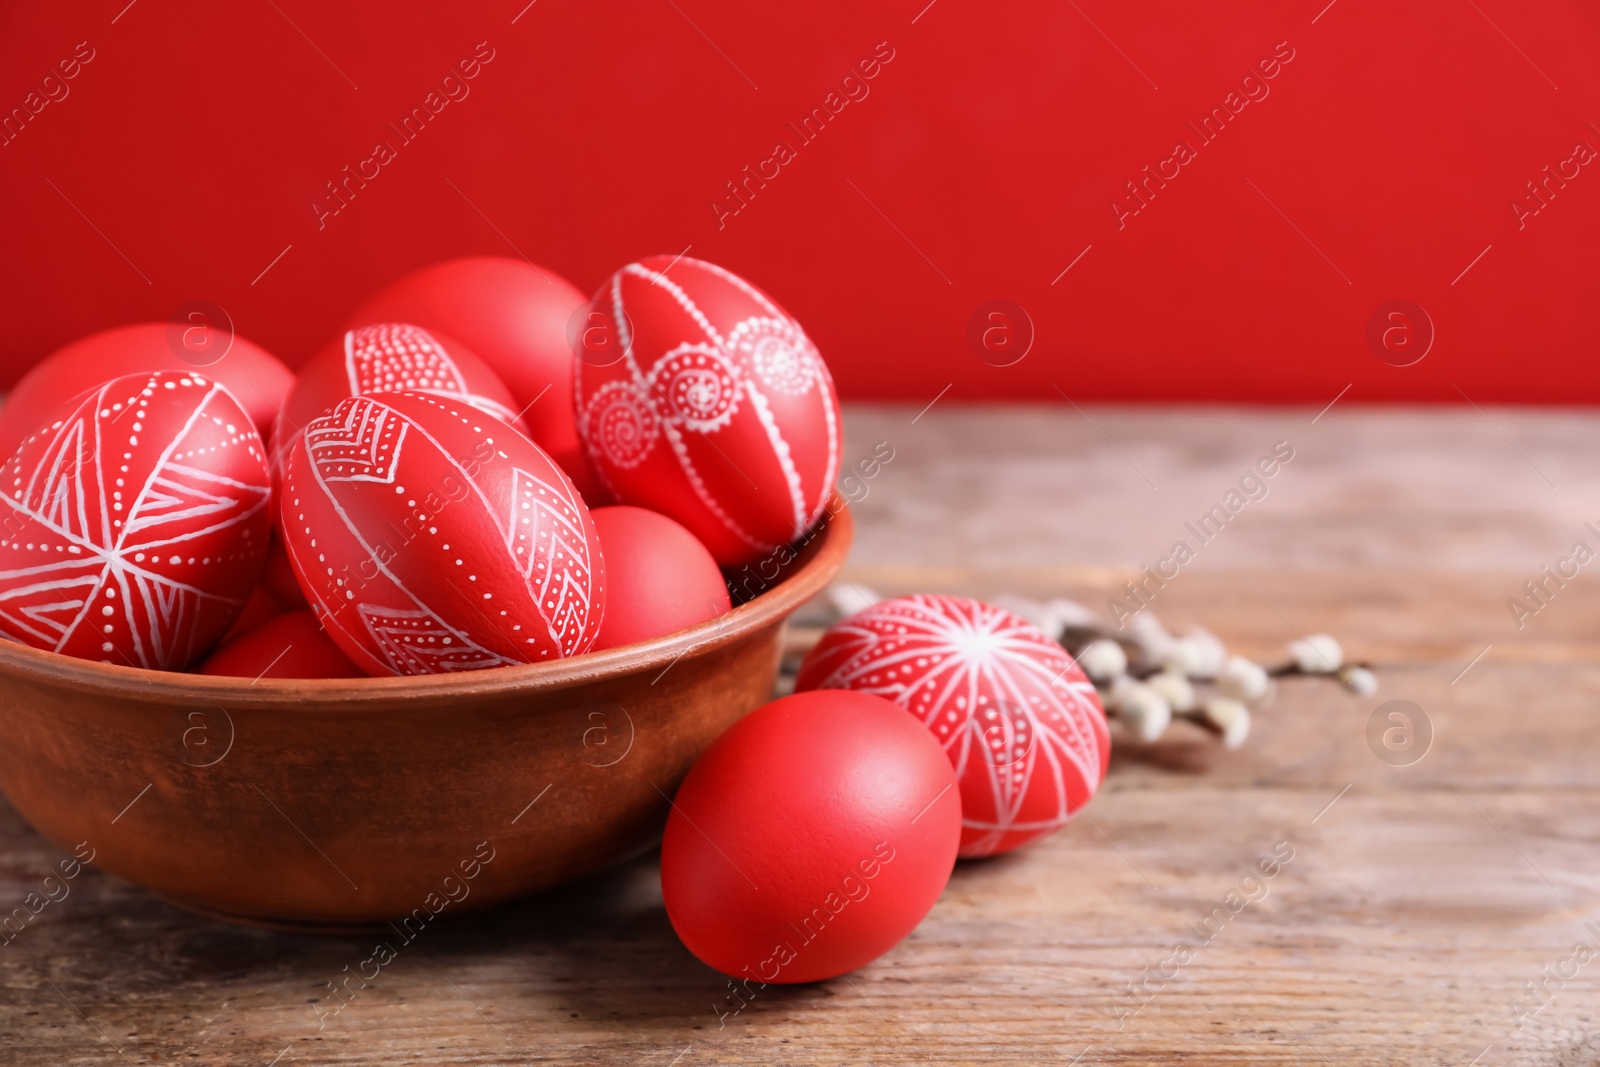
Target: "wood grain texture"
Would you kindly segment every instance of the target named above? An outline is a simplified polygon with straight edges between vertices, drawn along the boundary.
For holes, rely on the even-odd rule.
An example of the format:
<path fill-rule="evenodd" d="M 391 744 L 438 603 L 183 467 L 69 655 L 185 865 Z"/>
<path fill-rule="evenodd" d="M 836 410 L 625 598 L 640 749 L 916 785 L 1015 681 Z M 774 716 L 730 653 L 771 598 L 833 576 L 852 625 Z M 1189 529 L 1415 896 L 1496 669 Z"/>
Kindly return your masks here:
<path fill-rule="evenodd" d="M 1270 1063 L 1582 1065 L 1600 1063 L 1600 786 L 1594 725 L 1600 698 L 1600 586 L 1585 572 L 1518 631 L 1503 602 L 1581 534 L 1586 493 L 1579 457 L 1599 432 L 1591 419 L 1560 414 L 1453 412 L 1334 410 L 1310 429 L 1333 441 L 1321 476 L 1311 435 L 1273 489 L 1160 594 L 1154 608 L 1174 627 L 1201 621 L 1238 649 L 1272 660 L 1298 632 L 1330 631 L 1380 670 L 1381 693 L 1365 702 L 1322 680 L 1286 680 L 1243 749 L 1230 753 L 1183 723 L 1156 747 L 1119 740 L 1108 782 L 1085 816 L 1037 846 L 994 861 L 962 863 L 933 913 L 905 943 L 857 974 L 807 987 L 762 990 L 737 1013 L 726 982 L 682 949 L 663 914 L 654 858 L 420 935 L 335 1015 L 327 986 L 372 953 L 371 939 L 291 936 L 197 919 L 90 867 L 0 950 L 0 1063 L 472 1063 L 805 1064 Z M 851 455 L 889 438 L 898 450 L 856 509 L 860 548 L 848 576 L 880 590 L 1065 595 L 1097 607 L 1148 556 L 1138 531 L 1225 487 L 1272 435 L 1271 420 L 1305 424 L 1315 412 L 1085 412 L 1162 489 L 1153 491 L 1077 412 L 999 413 L 936 407 L 913 425 L 914 408 L 849 411 Z M 64 857 L 0 805 L 0 905 L 19 904 Z M 1433 723 L 1433 748 L 1411 767 L 1388 766 L 1367 747 L 1367 719 L 1380 702 L 1411 699 Z M 1245 882 L 1274 847 L 1294 850 L 1274 878 Z M 1498 431 L 1502 430 L 1564 488 L 1552 490 Z M 1598 953 L 1584 964 L 1565 963 L 1580 940 Z M 1186 964 L 1170 965 L 1180 939 L 1196 947 Z M 1259 898 L 1229 912 L 1229 891 Z M 1545 1007 L 1527 993 L 1542 980 Z"/>

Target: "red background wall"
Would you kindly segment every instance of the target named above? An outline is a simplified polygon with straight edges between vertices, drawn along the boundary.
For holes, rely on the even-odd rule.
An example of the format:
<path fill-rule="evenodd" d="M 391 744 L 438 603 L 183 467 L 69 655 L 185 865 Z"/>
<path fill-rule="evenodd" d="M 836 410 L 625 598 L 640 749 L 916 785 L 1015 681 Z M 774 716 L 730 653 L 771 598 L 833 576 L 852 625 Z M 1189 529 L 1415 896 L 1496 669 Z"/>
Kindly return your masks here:
<path fill-rule="evenodd" d="M 1591 4 L 1464 0 L 1180 3 L 1173 0 L 988 3 L 954 0 L 752 6 L 724 0 L 548 0 L 444 5 L 110 0 L 80 5 L 7 5 L 0 17 L 0 109 L 10 112 L 83 40 L 95 56 L 0 152 L 0 280 L 4 382 L 52 347 L 105 325 L 167 316 L 189 299 L 215 300 L 244 334 L 296 364 L 332 333 L 353 303 L 401 271 L 469 251 L 527 255 L 590 290 L 611 269 L 640 254 L 689 250 L 757 280 L 807 324 L 847 395 L 929 400 L 949 383 L 952 398 L 1116 398 L 1326 401 L 1353 382 L 1349 399 L 1600 400 L 1594 307 L 1600 272 L 1600 165 L 1585 165 L 1535 213 L 1525 185 L 1585 144 L 1600 150 L 1600 10 Z M 993 298 L 1026 308 L 1037 339 L 1020 363 L 991 367 L 968 347 L 968 319 Z M 1425 308 L 1437 338 L 1421 363 L 1390 367 L 1368 345 L 1368 318 L 1393 298 Z M 391 128 L 483 41 L 495 55 L 415 141 L 402 147 Z M 895 55 L 810 145 L 789 129 L 882 41 Z M 1294 56 L 1210 145 L 1190 130 L 1282 41 Z M 1120 227 L 1112 200 L 1183 138 L 1198 155 Z M 711 202 L 783 138 L 798 154 L 735 215 L 719 220 Z M 320 227 L 311 203 L 385 138 L 398 155 Z"/>

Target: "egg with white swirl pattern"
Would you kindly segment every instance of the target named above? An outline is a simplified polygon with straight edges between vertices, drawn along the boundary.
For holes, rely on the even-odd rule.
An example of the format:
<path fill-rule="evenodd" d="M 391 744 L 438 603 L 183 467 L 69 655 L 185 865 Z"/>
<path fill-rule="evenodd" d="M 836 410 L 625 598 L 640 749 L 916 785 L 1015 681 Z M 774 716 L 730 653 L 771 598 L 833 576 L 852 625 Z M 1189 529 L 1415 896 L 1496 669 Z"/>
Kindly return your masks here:
<path fill-rule="evenodd" d="M 622 267 L 602 285 L 587 307 L 585 324 L 574 339 L 577 425 L 592 465 L 618 502 L 658 510 L 690 529 L 724 567 L 753 562 L 801 538 L 821 517 L 837 472 L 841 440 L 838 402 L 829 370 L 799 324 L 760 289 L 720 266 L 687 257 L 655 256 Z"/>

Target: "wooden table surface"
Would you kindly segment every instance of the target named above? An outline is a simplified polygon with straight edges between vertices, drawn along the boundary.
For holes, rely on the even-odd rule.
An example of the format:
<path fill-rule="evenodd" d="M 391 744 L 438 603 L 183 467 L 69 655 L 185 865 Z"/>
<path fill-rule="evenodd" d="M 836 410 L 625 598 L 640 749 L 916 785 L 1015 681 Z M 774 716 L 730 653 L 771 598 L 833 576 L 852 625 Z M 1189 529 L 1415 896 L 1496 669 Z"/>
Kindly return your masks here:
<path fill-rule="evenodd" d="M 321 1028 L 312 1007 L 331 980 L 371 952 L 367 939 L 284 935 L 196 918 L 91 867 L 0 951 L 0 1064 L 632 1063 L 665 1067 L 741 1063 L 1282 1063 L 1593 1064 L 1600 1061 L 1600 592 L 1586 568 L 1519 628 L 1505 602 L 1582 540 L 1600 548 L 1599 421 L 1578 411 L 1364 409 L 1344 401 L 1313 422 L 1316 410 L 977 409 L 942 402 L 931 410 L 856 407 L 846 412 L 850 457 L 888 440 L 895 456 L 866 486 L 849 580 L 881 590 L 1069 596 L 1096 607 L 1142 564 L 1153 562 L 1276 441 L 1290 441 L 1296 458 L 1159 593 L 1153 609 L 1172 627 L 1201 622 L 1238 650 L 1273 661 L 1297 632 L 1329 631 L 1379 670 L 1379 695 L 1359 700 L 1328 681 L 1288 680 L 1234 753 L 1182 723 L 1153 748 L 1119 740 L 1108 781 L 1083 817 L 1035 847 L 994 861 L 961 863 L 935 909 L 907 941 L 859 973 L 806 987 L 766 989 L 733 1016 L 726 983 L 679 945 L 663 912 L 654 858 L 428 934 Z M 0 802 L 0 910 L 20 903 L 64 857 Z M 1403 768 L 1379 760 L 1366 739 L 1373 708 L 1397 697 L 1417 703 L 1435 733 L 1428 755 Z M 1293 856 L 1269 882 L 1242 881 L 1274 849 Z M 1196 932 L 1244 884 L 1251 902 Z M 1199 946 L 1175 964 L 1178 941 Z"/>

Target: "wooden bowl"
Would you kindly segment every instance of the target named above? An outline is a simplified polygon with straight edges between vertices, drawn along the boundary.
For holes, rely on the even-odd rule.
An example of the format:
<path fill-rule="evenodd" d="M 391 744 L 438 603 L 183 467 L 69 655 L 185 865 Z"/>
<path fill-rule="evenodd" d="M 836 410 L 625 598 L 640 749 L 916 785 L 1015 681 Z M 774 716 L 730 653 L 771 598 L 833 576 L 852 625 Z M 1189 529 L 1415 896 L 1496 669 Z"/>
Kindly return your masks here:
<path fill-rule="evenodd" d="M 836 497 L 837 512 L 791 561 L 757 564 L 734 578 L 759 594 L 716 620 L 652 641 L 548 663 L 451 675 L 339 680 L 259 680 L 149 671 L 79 660 L 0 640 L 0 789 L 39 832 L 97 865 L 192 910 L 228 919 L 297 929 L 352 930 L 392 921 L 406 935 L 437 917 L 484 907 L 598 870 L 643 850 L 659 838 L 672 794 L 696 758 L 731 723 L 772 697 L 785 618 L 838 574 L 852 539 L 852 518 Z"/>

